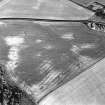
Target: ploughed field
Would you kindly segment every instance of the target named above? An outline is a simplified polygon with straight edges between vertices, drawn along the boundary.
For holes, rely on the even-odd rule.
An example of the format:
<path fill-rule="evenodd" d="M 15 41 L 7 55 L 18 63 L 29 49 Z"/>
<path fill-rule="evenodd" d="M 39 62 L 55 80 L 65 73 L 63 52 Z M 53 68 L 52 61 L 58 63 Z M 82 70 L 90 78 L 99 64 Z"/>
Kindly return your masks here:
<path fill-rule="evenodd" d="M 0 28 L 0 63 L 5 66 L 5 70 L 7 74 L 10 82 L 13 84 L 15 83 L 19 88 L 26 92 L 33 100 L 38 102 L 39 101 L 51 92 L 53 91 L 62 85 L 73 79 L 81 73 L 83 72 L 105 57 L 105 37 L 104 32 L 99 32 L 95 30 L 89 30 L 85 25 L 80 22 L 59 23 L 55 22 L 56 23 L 44 22 L 27 21 L 23 20 L 3 20 L 5 21 L 1 21 Z"/>

